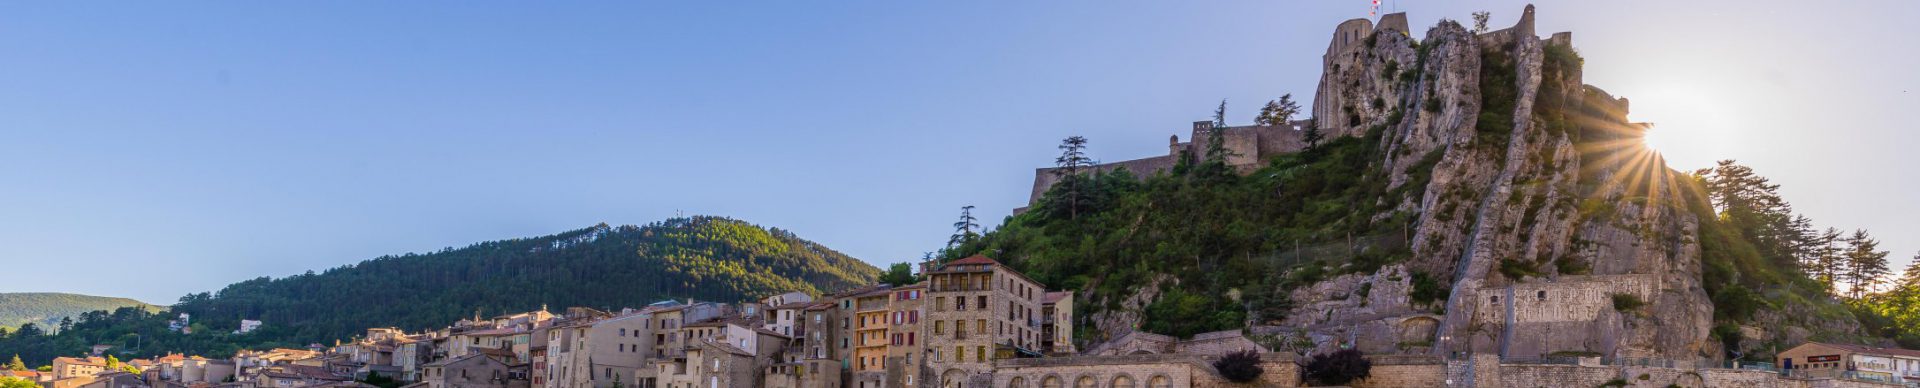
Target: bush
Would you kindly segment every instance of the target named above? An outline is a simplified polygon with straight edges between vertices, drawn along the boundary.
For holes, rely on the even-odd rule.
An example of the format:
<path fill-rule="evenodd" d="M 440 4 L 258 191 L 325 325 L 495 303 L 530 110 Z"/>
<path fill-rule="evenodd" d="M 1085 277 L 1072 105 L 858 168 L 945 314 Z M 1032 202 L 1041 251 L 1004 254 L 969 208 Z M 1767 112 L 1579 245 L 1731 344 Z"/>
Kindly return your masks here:
<path fill-rule="evenodd" d="M 1618 311 L 1625 312 L 1638 309 L 1647 304 L 1636 295 L 1628 294 L 1612 294 L 1611 296 L 1613 307 Z"/>
<path fill-rule="evenodd" d="M 1412 275 L 1412 279 L 1411 283 L 1412 290 L 1409 295 L 1410 299 L 1417 304 L 1425 304 L 1437 301 L 1442 300 L 1446 297 L 1447 290 L 1440 284 L 1440 282 L 1425 272 L 1415 271 Z"/>
<path fill-rule="evenodd" d="M 1252 350 L 1247 350 L 1227 354 L 1212 364 L 1224 378 L 1237 383 L 1244 383 L 1256 380 L 1265 371 L 1259 366 L 1260 356 Z"/>
<path fill-rule="evenodd" d="M 1333 385 L 1344 385 L 1352 381 L 1365 378 L 1370 375 L 1371 363 L 1360 351 L 1353 349 L 1344 349 L 1336 351 L 1313 356 L 1305 367 L 1306 377 L 1322 384 Z"/>

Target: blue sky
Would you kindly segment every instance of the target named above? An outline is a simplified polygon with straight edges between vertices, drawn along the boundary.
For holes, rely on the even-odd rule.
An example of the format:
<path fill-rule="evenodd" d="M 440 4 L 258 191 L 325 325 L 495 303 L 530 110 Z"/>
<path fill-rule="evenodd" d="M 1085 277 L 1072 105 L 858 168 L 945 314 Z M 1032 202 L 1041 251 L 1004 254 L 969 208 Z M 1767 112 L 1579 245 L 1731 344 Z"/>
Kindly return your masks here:
<path fill-rule="evenodd" d="M 1024 202 L 1033 168 L 1048 164 L 1064 136 L 1088 135 L 1096 159 L 1120 160 L 1164 153 L 1164 142 L 1228 98 L 1232 122 L 1249 122 L 1257 104 L 1289 92 L 1310 102 L 1330 28 L 1344 19 L 1367 16 L 1367 1 L 729 2 L 415 2 L 0 2 L 0 263 L 10 275 L 0 291 L 61 291 L 133 297 L 159 303 L 256 276 L 285 276 L 391 254 L 563 231 L 599 223 L 640 224 L 684 213 L 724 215 L 788 229 L 876 264 L 913 259 L 943 243 L 959 206 L 976 205 L 990 225 Z M 1788 199 L 1822 226 L 1868 228 L 1882 238 L 1900 266 L 1920 248 L 1912 153 L 1920 142 L 1911 120 L 1920 63 L 1900 16 L 1920 15 L 1916 1 L 1740 2 L 1611 1 L 1538 3 L 1540 32 L 1571 30 L 1588 62 L 1586 81 L 1633 100 L 1634 119 L 1658 123 L 1656 144 L 1683 171 L 1734 157 L 1781 183 Z M 1490 9 L 1496 26 L 1511 24 L 1524 3 L 1512 1 L 1399 2 L 1416 29 Z"/>

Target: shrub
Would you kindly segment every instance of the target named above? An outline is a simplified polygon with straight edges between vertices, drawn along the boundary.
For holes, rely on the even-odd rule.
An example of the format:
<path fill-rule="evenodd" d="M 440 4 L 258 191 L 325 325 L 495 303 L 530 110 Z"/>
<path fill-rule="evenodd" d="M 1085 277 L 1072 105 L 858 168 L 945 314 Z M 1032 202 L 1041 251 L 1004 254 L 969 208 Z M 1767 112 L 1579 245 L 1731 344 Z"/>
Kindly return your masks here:
<path fill-rule="evenodd" d="M 1365 378 L 1370 375 L 1371 363 L 1361 352 L 1355 349 L 1344 349 L 1336 351 L 1313 356 L 1308 362 L 1304 369 L 1307 377 L 1322 384 L 1333 385 L 1344 385 L 1352 381 Z"/>
<path fill-rule="evenodd" d="M 1251 350 L 1246 350 L 1227 354 L 1212 364 L 1224 378 L 1237 383 L 1244 383 L 1256 380 L 1264 371 L 1259 365 L 1260 357 L 1257 353 Z"/>
<path fill-rule="evenodd" d="M 1529 260 L 1509 259 L 1501 259 L 1498 271 L 1508 279 L 1519 280 L 1527 276 L 1536 276 L 1540 275 L 1537 263 Z"/>
<path fill-rule="evenodd" d="M 1442 287 L 1440 282 L 1425 272 L 1415 271 L 1412 275 L 1412 279 L 1411 283 L 1412 290 L 1409 296 L 1414 302 L 1421 304 L 1425 304 L 1444 299 L 1446 296 L 1447 290 Z"/>
<path fill-rule="evenodd" d="M 1618 311 L 1625 312 L 1638 309 L 1647 303 L 1637 296 L 1632 294 L 1617 293 L 1611 295 L 1613 307 Z"/>

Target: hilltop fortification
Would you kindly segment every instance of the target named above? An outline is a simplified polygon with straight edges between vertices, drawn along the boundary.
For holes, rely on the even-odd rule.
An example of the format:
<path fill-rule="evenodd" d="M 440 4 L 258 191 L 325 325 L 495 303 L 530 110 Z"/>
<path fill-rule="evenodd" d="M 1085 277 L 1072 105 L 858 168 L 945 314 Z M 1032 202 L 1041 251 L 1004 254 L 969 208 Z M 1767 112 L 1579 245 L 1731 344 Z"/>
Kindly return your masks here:
<path fill-rule="evenodd" d="M 1228 148 L 1239 155 L 1228 162 L 1243 174 L 1266 166 L 1267 159 L 1302 150 L 1301 129 L 1312 124 L 1329 136 L 1363 138 L 1369 149 L 1362 184 L 1384 184 L 1371 204 L 1345 203 L 1351 208 L 1379 209 L 1360 218 L 1373 223 L 1394 222 L 1392 237 L 1406 241 L 1395 247 L 1348 247 L 1342 255 L 1378 248 L 1393 258 L 1386 265 L 1325 279 L 1286 272 L 1282 277 L 1309 282 L 1263 281 L 1261 287 L 1284 284 L 1290 310 L 1273 321 L 1254 321 L 1258 333 L 1304 333 L 1320 347 L 1354 346 L 1369 352 L 1449 355 L 1466 352 L 1524 358 L 1568 353 L 1686 360 L 1723 357 L 1722 343 L 1708 333 L 1714 325 L 1714 307 L 1702 279 L 1699 206 L 1707 201 L 1689 176 L 1667 168 L 1663 160 L 1640 145 L 1646 125 L 1627 121 L 1628 101 L 1583 83 L 1581 59 L 1568 32 L 1537 36 L 1534 8 L 1528 5 L 1513 26 L 1481 34 L 1445 19 L 1416 39 L 1404 13 L 1338 23 L 1330 39 L 1309 119 L 1283 127 L 1228 127 Z M 1115 297 L 1117 310 L 1089 314 L 1099 335 L 1116 338 L 1130 332 L 1155 294 L 1173 283 L 1154 281 L 1132 297 Z M 1166 171 L 1183 158 L 1200 154 L 1209 126 L 1196 123 L 1186 143 L 1173 138 L 1166 155 L 1102 165 L 1095 170 L 1127 169 L 1140 176 Z M 1037 169 L 1030 200 L 1037 204 L 1055 180 L 1052 168 Z M 1290 262 L 1338 263 L 1351 257 L 1311 257 L 1297 252 Z M 1282 170 L 1269 175 L 1282 189 L 1289 185 Z M 1340 271 L 1339 266 L 1291 270 Z M 1235 296 L 1269 291 L 1234 290 Z"/>

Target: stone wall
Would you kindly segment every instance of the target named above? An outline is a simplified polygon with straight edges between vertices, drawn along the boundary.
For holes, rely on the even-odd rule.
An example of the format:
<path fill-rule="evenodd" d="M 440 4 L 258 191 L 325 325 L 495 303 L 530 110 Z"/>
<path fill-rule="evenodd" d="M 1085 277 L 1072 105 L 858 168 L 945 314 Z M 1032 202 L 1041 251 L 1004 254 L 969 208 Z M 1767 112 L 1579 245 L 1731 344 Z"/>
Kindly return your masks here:
<path fill-rule="evenodd" d="M 1239 330 L 1224 331 L 1196 334 L 1191 340 L 1178 342 L 1176 353 L 1219 356 L 1229 353 L 1250 350 L 1261 353 L 1266 353 L 1272 351 L 1250 340 Z"/>
<path fill-rule="evenodd" d="M 1567 365 L 1520 365 L 1502 364 L 1497 369 L 1500 386 L 1507 387 L 1594 387 L 1620 377 L 1620 372 L 1614 368 Z M 1484 374 L 1488 371 L 1477 371 Z"/>
<path fill-rule="evenodd" d="M 1630 294 L 1644 301 L 1652 300 L 1659 275 L 1598 275 L 1594 276 L 1562 276 L 1552 281 L 1536 281 L 1510 285 L 1506 287 L 1490 287 L 1477 290 L 1478 298 L 1486 307 L 1476 310 L 1475 321 L 1497 324 L 1504 322 L 1509 306 L 1514 313 L 1514 323 L 1564 322 L 1591 322 L 1605 311 L 1613 311 L 1613 294 Z"/>
<path fill-rule="evenodd" d="M 1232 126 L 1222 129 L 1224 148 L 1229 151 L 1228 164 L 1244 174 L 1262 166 L 1273 156 L 1286 153 L 1297 152 L 1304 149 L 1303 132 L 1299 129 L 1306 125 L 1307 121 L 1297 121 L 1289 125 L 1264 125 Z M 1170 139 L 1168 155 L 1099 164 L 1090 168 L 1094 173 L 1104 173 L 1124 169 L 1138 178 L 1169 171 L 1179 162 L 1179 158 L 1183 152 L 1195 158 L 1203 157 L 1212 131 L 1212 122 L 1194 122 L 1188 142 L 1179 142 L 1177 136 Z M 1034 205 L 1059 179 L 1054 172 L 1059 168 L 1037 168 L 1028 205 Z"/>
<path fill-rule="evenodd" d="M 1164 383 L 1172 387 L 1223 388 L 1282 387 L 1299 387 L 1299 372 L 1292 355 L 1270 353 L 1262 356 L 1261 366 L 1264 372 L 1257 381 L 1246 383 L 1236 383 L 1225 380 L 1212 369 L 1211 362 L 1215 358 L 1188 354 L 1152 354 L 1113 356 L 1091 356 L 996 360 L 992 387 L 1035 388 L 1050 380 L 1058 381 L 1062 387 L 1074 387 L 1083 379 L 1091 381 L 1098 387 L 1111 387 L 1116 382 L 1132 381 L 1136 387 L 1157 387 L 1156 383 Z"/>
<path fill-rule="evenodd" d="M 1427 387 L 1439 387 L 1447 385 L 1446 366 L 1442 359 L 1436 356 L 1390 356 L 1369 356 L 1372 366 L 1369 377 L 1349 384 L 1353 388 Z"/>

